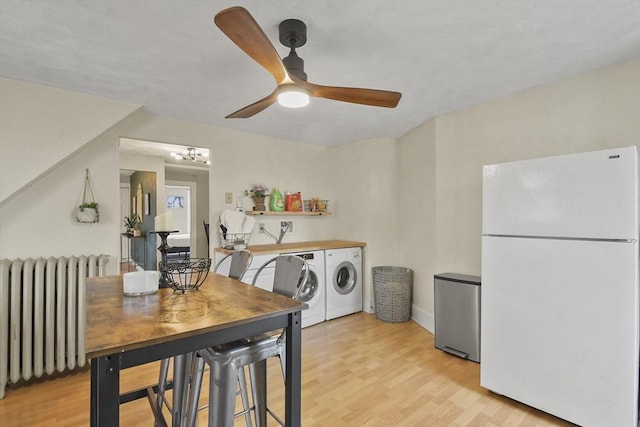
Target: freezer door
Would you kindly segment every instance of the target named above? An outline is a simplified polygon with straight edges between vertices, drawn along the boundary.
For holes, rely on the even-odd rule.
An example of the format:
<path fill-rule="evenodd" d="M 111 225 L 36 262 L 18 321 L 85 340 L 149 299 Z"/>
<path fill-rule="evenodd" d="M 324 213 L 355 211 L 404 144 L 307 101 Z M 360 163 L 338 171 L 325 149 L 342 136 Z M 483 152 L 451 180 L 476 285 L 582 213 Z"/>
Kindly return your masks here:
<path fill-rule="evenodd" d="M 481 344 L 481 386 L 580 425 L 636 426 L 638 395 L 638 253 L 637 244 L 564 240 L 483 237 L 482 245 Z"/>
<path fill-rule="evenodd" d="M 617 149 L 498 164 L 485 166 L 483 170 L 483 234 L 542 236 L 609 239 L 636 239 L 638 235 L 637 164 L 636 146 Z"/>

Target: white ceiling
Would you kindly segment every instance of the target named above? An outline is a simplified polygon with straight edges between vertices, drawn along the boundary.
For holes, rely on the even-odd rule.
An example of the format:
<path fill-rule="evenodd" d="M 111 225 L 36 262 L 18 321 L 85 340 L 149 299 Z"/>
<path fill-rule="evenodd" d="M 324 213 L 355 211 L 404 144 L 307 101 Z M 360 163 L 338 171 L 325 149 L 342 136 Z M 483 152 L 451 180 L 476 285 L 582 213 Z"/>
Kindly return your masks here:
<path fill-rule="evenodd" d="M 264 135 L 329 146 L 372 138 L 397 138 L 437 115 L 640 56 L 640 0 L 328 0 L 316 1 L 272 0 L 231 1 L 223 0 L 103 0 L 0 0 L 0 76 L 87 93 L 143 105 L 153 113 Z M 240 4 L 249 10 L 283 57 L 289 50 L 278 42 L 278 24 L 286 18 L 301 18 L 308 26 L 308 43 L 298 50 L 311 83 L 401 91 L 403 96 L 397 109 L 385 109 L 314 98 L 308 108 L 292 110 L 275 105 L 250 119 L 223 119 L 226 115 L 269 94 L 275 88 L 275 79 L 231 42 L 211 21 L 220 9 Z"/>

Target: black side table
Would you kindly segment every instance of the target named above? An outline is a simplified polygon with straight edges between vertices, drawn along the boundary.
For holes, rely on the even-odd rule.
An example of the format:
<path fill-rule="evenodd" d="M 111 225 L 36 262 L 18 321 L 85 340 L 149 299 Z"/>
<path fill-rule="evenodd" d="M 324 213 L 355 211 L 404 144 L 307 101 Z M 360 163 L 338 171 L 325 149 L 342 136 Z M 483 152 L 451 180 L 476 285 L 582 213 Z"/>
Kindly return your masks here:
<path fill-rule="evenodd" d="M 144 270 L 146 263 L 146 242 L 145 244 L 146 236 L 142 235 L 138 236 L 131 235 L 127 233 L 121 233 L 121 236 L 126 238 L 128 243 L 128 257 L 124 259 L 123 252 L 122 237 L 120 241 L 120 246 L 121 262 L 127 262 L 127 272 L 130 271 L 131 263 L 137 264 L 135 258 L 132 254 L 133 250 L 138 246 L 137 242 L 142 240 L 143 254 L 143 258 L 141 264 Z"/>

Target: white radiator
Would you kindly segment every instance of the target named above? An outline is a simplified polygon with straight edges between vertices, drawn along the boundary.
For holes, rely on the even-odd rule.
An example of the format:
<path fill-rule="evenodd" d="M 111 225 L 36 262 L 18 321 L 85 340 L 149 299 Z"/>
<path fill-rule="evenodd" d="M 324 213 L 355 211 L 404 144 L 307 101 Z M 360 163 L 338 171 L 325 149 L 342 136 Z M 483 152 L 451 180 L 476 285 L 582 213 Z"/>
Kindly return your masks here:
<path fill-rule="evenodd" d="M 86 320 L 85 301 L 86 277 L 104 276 L 108 255 L 92 256 L 6 260 L 0 260 L 0 400 L 4 397 L 6 384 L 22 380 L 84 366 L 86 362 L 85 351 L 85 330 Z"/>

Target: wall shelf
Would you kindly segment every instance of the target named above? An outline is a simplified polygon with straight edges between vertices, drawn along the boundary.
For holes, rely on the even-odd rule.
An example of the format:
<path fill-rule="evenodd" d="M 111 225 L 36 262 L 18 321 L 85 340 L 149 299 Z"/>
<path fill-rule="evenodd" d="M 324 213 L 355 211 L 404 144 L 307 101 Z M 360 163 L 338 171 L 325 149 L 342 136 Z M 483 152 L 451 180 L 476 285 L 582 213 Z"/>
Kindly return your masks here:
<path fill-rule="evenodd" d="M 329 216 L 333 214 L 327 211 L 319 212 L 295 211 L 246 211 L 244 214 L 254 216 Z"/>

